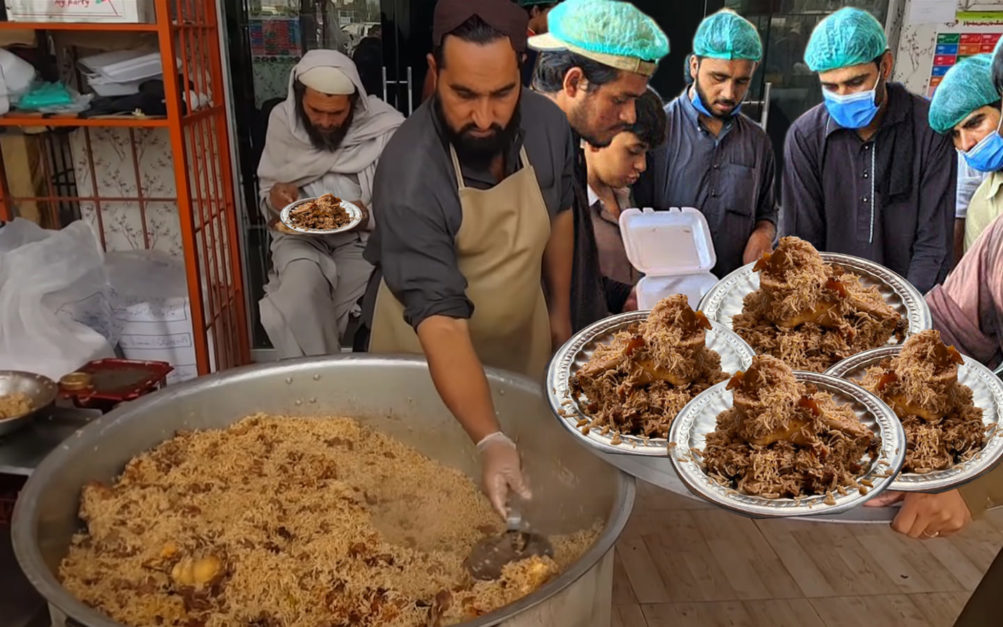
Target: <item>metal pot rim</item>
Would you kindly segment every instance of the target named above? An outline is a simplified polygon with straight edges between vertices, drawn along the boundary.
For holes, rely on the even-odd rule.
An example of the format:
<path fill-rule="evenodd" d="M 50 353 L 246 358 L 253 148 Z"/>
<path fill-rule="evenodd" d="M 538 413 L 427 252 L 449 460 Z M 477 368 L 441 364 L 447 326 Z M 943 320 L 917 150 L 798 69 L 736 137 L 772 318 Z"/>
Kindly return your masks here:
<path fill-rule="evenodd" d="M 255 364 L 217 373 L 172 386 L 126 404 L 93 421 L 47 456 L 32 474 L 23 488 L 15 506 L 11 535 L 16 558 L 27 579 L 46 600 L 72 619 L 88 627 L 122 627 L 118 623 L 80 601 L 66 590 L 50 570 L 38 548 L 37 509 L 42 487 L 76 450 L 91 445 L 108 428 L 161 403 L 174 402 L 175 398 L 218 386 L 228 380 L 263 376 L 273 371 L 294 374 L 299 371 L 309 372 L 318 364 L 334 361 L 363 361 L 367 364 L 405 366 L 427 368 L 424 358 L 412 355 L 371 355 L 360 352 L 287 361 Z M 493 625 L 516 616 L 552 597 L 579 579 L 610 551 L 622 532 L 632 511 L 636 491 L 634 478 L 611 465 L 610 470 L 617 473 L 615 507 L 597 541 L 575 562 L 556 578 L 520 600 L 474 620 L 462 623 L 463 627 L 479 627 Z M 543 403 L 541 387 L 530 378 L 494 368 L 485 368 L 489 381 L 500 381 L 526 391 L 540 393 Z"/>

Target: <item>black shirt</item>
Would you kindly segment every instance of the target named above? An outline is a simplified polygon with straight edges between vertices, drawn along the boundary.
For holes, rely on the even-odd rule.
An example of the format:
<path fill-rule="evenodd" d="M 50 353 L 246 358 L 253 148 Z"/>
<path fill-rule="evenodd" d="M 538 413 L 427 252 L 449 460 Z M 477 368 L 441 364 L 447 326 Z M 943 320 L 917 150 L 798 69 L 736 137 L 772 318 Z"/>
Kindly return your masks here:
<path fill-rule="evenodd" d="M 457 183 L 445 136 L 429 98 L 399 128 L 386 147 L 376 171 L 373 195 L 375 226 L 364 255 L 382 276 L 390 290 L 404 306 L 405 320 L 415 328 L 429 316 L 442 315 L 457 318 L 470 318 L 474 307 L 465 294 L 467 283 L 457 264 L 455 238 L 462 221 L 462 209 L 457 189 Z M 505 176 L 510 175 L 521 167 L 519 152 L 523 145 L 535 171 L 550 218 L 572 207 L 574 200 L 574 148 L 571 131 L 562 111 L 544 97 L 524 89 L 520 99 L 521 119 L 519 132 L 505 153 Z M 489 189 L 498 183 L 488 169 L 478 170 L 460 163 L 465 185 L 477 189 Z"/>
<path fill-rule="evenodd" d="M 935 133 L 928 124 L 929 101 L 908 92 L 902 84 L 888 84 L 888 107 L 878 132 L 865 143 L 854 130 L 841 128 L 829 115 L 823 103 L 803 114 L 788 131 L 785 144 L 785 170 L 783 174 L 783 234 L 801 236 L 820 250 L 849 254 L 873 260 L 904 276 L 924 293 L 946 277 L 951 261 L 957 161 L 951 137 Z"/>

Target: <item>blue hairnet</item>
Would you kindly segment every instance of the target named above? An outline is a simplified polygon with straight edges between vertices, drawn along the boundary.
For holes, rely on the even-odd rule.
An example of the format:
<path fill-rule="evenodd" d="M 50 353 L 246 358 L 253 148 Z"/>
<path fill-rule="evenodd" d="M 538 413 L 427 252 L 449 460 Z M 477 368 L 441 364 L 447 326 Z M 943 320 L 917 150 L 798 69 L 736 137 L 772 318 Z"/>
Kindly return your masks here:
<path fill-rule="evenodd" d="M 548 13 L 548 28 L 551 35 L 562 41 L 590 52 L 630 57 L 650 61 L 657 61 L 669 53 L 669 39 L 654 20 L 628 2 L 609 0 L 565 0 Z"/>
<path fill-rule="evenodd" d="M 991 72 L 992 56 L 988 54 L 980 54 L 962 60 L 949 69 L 934 94 L 930 107 L 928 117 L 930 125 L 935 131 L 942 134 L 948 132 L 956 125 L 973 112 L 981 107 L 994 103 L 1001 98 L 993 86 Z"/>
<path fill-rule="evenodd" d="M 699 25 L 693 40 L 693 53 L 700 57 L 704 57 L 730 60 L 737 59 L 760 61 L 763 53 L 761 39 L 754 25 L 733 11 L 724 9 L 704 19 Z"/>
<path fill-rule="evenodd" d="M 809 68 L 814 72 L 823 72 L 874 61 L 888 49 L 887 40 L 882 26 L 874 16 L 861 9 L 849 7 L 839 10 L 826 17 L 814 29 L 807 45 L 804 59 Z"/>

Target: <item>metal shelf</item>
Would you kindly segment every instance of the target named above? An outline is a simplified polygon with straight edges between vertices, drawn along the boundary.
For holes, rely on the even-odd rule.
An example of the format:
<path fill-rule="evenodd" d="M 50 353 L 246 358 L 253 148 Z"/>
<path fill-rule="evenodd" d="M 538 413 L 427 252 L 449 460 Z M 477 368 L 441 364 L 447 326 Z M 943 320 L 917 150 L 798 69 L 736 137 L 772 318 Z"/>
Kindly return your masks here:
<path fill-rule="evenodd" d="M 0 21 L 0 30 L 52 30 L 75 31 L 100 31 L 123 32 L 156 32 L 158 28 L 158 23 L 113 23 L 91 22 L 30 22 Z"/>
<path fill-rule="evenodd" d="M 119 127 L 143 128 L 167 127 L 170 121 L 166 118 L 110 117 L 99 117 L 83 118 L 68 116 L 51 116 L 37 115 L 12 114 L 0 116 L 0 126 L 15 127 Z"/>

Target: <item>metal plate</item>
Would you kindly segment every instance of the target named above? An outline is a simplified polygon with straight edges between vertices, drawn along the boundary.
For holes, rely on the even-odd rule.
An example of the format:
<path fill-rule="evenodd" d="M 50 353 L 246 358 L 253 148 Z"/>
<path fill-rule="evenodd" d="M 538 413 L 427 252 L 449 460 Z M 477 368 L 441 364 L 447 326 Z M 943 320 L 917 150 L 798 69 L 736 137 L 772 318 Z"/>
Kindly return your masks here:
<path fill-rule="evenodd" d="M 280 213 L 280 221 L 288 228 L 299 233 L 315 235 L 327 235 L 340 233 L 348 231 L 354 228 L 360 224 L 363 218 L 363 211 L 357 205 L 342 199 L 340 202 L 341 207 L 347 212 L 350 218 L 350 222 L 343 226 L 336 229 L 329 230 L 317 229 L 310 229 L 297 226 L 290 220 L 290 213 L 297 208 L 304 204 L 318 200 L 318 198 L 304 198 L 296 201 L 286 206 Z"/>
<path fill-rule="evenodd" d="M 29 372 L 9 370 L 0 370 L 0 396 L 16 394 L 24 394 L 30 402 L 30 410 L 22 414 L 0 419 L 0 435 L 8 434 L 26 425 L 36 413 L 49 406 L 55 401 L 58 391 L 56 383 L 43 375 Z"/>
<path fill-rule="evenodd" d="M 838 403 L 851 405 L 859 419 L 880 437 L 880 448 L 876 458 L 858 480 L 869 480 L 874 485 L 865 495 L 849 487 L 846 495 L 833 494 L 834 504 L 826 504 L 827 495 L 816 495 L 799 498 L 768 498 L 740 493 L 730 486 L 722 485 L 707 475 L 692 450 L 704 451 L 706 435 L 716 430 L 717 415 L 733 406 L 732 393 L 726 389 L 727 382 L 719 383 L 700 394 L 678 414 L 670 429 L 670 441 L 676 444 L 670 450 L 669 457 L 681 479 L 694 492 L 713 503 L 730 510 L 755 517 L 786 517 L 837 514 L 857 507 L 889 487 L 903 464 L 905 452 L 905 437 L 901 424 L 891 409 L 872 394 L 854 384 L 831 376 L 795 370 L 797 381 L 815 385 L 819 390 L 831 393 Z"/>
<path fill-rule="evenodd" d="M 932 328 L 932 318 L 928 307 L 920 292 L 905 279 L 891 270 L 868 260 L 844 254 L 820 252 L 822 259 L 829 264 L 835 264 L 859 276 L 863 285 L 877 287 L 887 303 L 908 321 L 907 335 L 911 335 Z M 699 307 L 708 318 L 719 321 L 732 330 L 732 318 L 742 312 L 745 296 L 759 289 L 759 274 L 753 271 L 754 262 L 737 269 L 720 280 L 701 300 Z M 893 337 L 888 344 L 898 344 Z"/>
<path fill-rule="evenodd" d="M 615 315 L 599 321 L 582 330 L 560 348 L 550 363 L 547 378 L 548 400 L 559 421 L 581 441 L 592 447 L 605 452 L 639 455 L 666 456 L 667 438 L 649 438 L 624 434 L 620 434 L 621 443 L 613 444 L 614 430 L 603 436 L 598 430 L 591 430 L 585 435 L 576 425 L 583 419 L 591 422 L 591 418 L 582 408 L 571 390 L 570 379 L 591 357 L 597 346 L 611 339 L 614 334 L 646 319 L 649 311 L 637 311 Z M 739 336 L 718 323 L 711 321 L 712 329 L 706 332 L 706 346 L 720 355 L 722 370 L 729 374 L 748 368 L 755 353 Z"/>
<path fill-rule="evenodd" d="M 901 472 L 889 489 L 901 491 L 934 492 L 946 491 L 967 483 L 992 470 L 1003 457 L 1003 432 L 1000 428 L 1001 413 L 1003 413 L 1003 382 L 981 363 L 963 355 L 964 363 L 959 366 L 958 380 L 973 391 L 973 403 L 983 411 L 983 422 L 988 430 L 987 441 L 982 451 L 969 460 L 947 469 L 925 473 Z M 832 366 L 826 374 L 855 382 L 863 376 L 867 368 L 876 365 L 884 359 L 895 356 L 902 348 L 898 346 L 878 348 L 855 355 Z"/>

